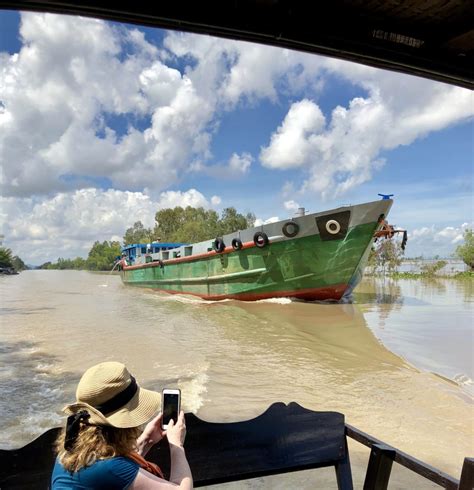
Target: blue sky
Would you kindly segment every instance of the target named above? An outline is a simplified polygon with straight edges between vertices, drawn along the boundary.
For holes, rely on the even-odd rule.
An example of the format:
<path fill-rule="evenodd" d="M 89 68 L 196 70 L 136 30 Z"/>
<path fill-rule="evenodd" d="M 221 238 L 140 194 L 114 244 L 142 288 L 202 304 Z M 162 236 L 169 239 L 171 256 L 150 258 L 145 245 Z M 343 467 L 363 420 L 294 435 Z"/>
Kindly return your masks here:
<path fill-rule="evenodd" d="M 377 199 L 377 193 L 395 193 L 395 203 L 389 221 L 409 230 L 408 256 L 449 256 L 461 241 L 464 228 L 473 226 L 473 95 L 465 89 L 333 59 L 254 44 L 87 19 L 41 14 L 0 11 L 0 153 L 4 244 L 30 264 L 65 257 L 86 256 L 93 240 L 120 239 L 126 228 L 138 220 L 151 227 L 157 208 L 187 204 L 220 210 L 232 205 L 242 212 L 253 211 L 260 221 L 290 217 L 298 205 L 314 211 Z"/>

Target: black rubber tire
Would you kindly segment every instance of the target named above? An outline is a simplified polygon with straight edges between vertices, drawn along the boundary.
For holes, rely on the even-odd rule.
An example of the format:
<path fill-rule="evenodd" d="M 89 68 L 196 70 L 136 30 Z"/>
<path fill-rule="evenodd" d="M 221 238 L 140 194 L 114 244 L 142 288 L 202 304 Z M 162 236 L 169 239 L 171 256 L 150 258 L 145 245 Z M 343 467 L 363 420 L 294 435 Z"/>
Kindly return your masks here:
<path fill-rule="evenodd" d="M 288 221 L 282 228 L 282 232 L 286 237 L 291 238 L 295 237 L 299 232 L 299 226 L 296 222 L 292 221 Z M 288 231 L 288 228 L 293 228 L 293 232 Z"/>
<path fill-rule="evenodd" d="M 235 251 L 241 250 L 243 246 L 242 241 L 238 238 L 234 238 L 232 241 L 232 246 Z"/>
<path fill-rule="evenodd" d="M 265 232 L 256 232 L 253 237 L 254 243 L 258 248 L 263 248 L 269 244 L 269 239 Z"/>
<path fill-rule="evenodd" d="M 216 238 L 212 245 L 214 250 L 218 253 L 222 253 L 224 250 L 226 246 L 222 238 Z"/>

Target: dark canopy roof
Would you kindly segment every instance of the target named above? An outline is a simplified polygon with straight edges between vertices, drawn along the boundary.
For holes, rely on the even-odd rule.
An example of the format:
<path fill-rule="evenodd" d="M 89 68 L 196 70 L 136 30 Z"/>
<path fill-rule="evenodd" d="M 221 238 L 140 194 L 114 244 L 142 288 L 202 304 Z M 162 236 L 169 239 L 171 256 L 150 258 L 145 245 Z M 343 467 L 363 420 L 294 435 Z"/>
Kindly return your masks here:
<path fill-rule="evenodd" d="M 321 2 L 306 0 L 173 0 L 169 1 L 159 0 L 112 1 L 102 0 L 66 1 L 46 0 L 14 1 L 0 0 L 0 8 L 45 11 L 88 16 L 178 30 L 210 34 L 224 37 L 268 44 L 316 53 L 425 77 L 474 89 L 474 10 L 472 0 L 328 0 Z"/>

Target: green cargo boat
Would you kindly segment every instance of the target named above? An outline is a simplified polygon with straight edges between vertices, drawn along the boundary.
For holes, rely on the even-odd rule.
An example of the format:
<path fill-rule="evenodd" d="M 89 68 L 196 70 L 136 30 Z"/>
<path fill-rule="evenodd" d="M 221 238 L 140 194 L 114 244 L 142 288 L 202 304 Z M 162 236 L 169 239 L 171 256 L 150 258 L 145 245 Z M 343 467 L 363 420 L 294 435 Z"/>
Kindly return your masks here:
<path fill-rule="evenodd" d="M 209 300 L 235 299 L 249 301 L 278 297 L 300 298 L 306 300 L 338 300 L 351 292 L 362 276 L 376 231 L 380 228 L 393 203 L 391 199 L 382 200 L 305 215 L 303 209 L 294 218 L 251 228 L 194 244 L 168 243 L 135 244 L 124 247 L 120 266 L 122 280 L 126 285 L 144 287 L 176 294 L 188 294 Z"/>

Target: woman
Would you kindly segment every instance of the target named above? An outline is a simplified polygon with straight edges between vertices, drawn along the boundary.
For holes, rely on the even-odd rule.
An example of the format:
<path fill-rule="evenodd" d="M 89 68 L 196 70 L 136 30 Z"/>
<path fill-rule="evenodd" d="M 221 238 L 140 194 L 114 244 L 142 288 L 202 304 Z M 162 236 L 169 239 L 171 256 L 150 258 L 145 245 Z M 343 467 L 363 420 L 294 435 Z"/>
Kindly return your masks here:
<path fill-rule="evenodd" d="M 171 421 L 166 431 L 161 428 L 161 413 L 148 423 L 142 433 L 139 427 L 149 421 L 159 410 L 161 394 L 140 388 L 125 366 L 117 362 L 105 362 L 88 369 L 81 378 L 76 393 L 77 402 L 66 407 L 64 411 L 69 415 L 66 428 L 59 437 L 57 443 L 58 455 L 52 477 L 52 489 L 94 489 L 165 490 L 174 489 L 189 490 L 193 488 L 193 480 L 183 447 L 186 431 L 184 413 L 180 413 L 177 422 Z M 171 464 L 170 482 L 164 479 L 159 467 L 143 459 L 152 446 L 163 438 L 167 437 L 170 446 Z"/>

